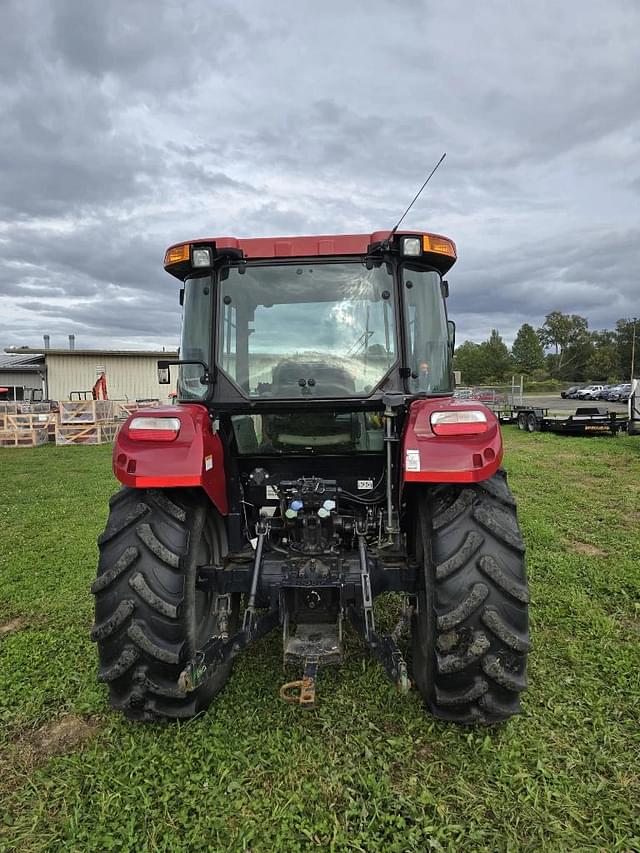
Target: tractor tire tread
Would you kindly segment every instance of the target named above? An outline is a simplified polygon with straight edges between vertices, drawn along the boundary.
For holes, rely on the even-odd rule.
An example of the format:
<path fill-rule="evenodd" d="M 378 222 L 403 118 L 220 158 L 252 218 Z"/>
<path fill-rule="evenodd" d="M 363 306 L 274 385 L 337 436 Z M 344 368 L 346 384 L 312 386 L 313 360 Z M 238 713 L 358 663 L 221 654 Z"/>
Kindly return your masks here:
<path fill-rule="evenodd" d="M 484 542 L 484 537 L 474 531 L 469 531 L 459 549 L 453 555 L 443 562 L 436 566 L 436 580 L 442 580 L 447 578 L 459 569 L 463 567 L 473 555 L 477 552 Z"/>
<path fill-rule="evenodd" d="M 475 519 L 485 530 L 508 546 L 521 553 L 525 553 L 525 547 L 518 529 L 510 529 L 503 524 L 501 519 L 487 506 L 481 504 L 474 507 L 473 511 L 473 515 Z"/>
<path fill-rule="evenodd" d="M 530 647 L 528 628 L 528 592 L 524 559 L 524 546 L 517 521 L 516 504 L 509 490 L 504 472 L 500 471 L 488 482 L 463 486 L 441 486 L 423 491 L 418 499 L 417 520 L 417 557 L 424 553 L 426 586 L 418 591 L 418 605 L 413 617 L 413 678 L 432 714 L 441 719 L 457 723 L 487 725 L 503 722 L 520 711 L 519 695 L 526 687 L 526 657 Z"/>
<path fill-rule="evenodd" d="M 518 601 L 524 604 L 529 604 L 529 595 L 527 587 L 514 577 L 512 573 L 501 565 L 491 555 L 481 556 L 478 562 L 478 567 L 490 580 L 504 592 Z"/>
<path fill-rule="evenodd" d="M 137 536 L 157 558 L 172 568 L 177 570 L 180 566 L 180 556 L 172 551 L 160 541 L 150 524 L 145 523 L 139 525 L 136 529 Z"/>
<path fill-rule="evenodd" d="M 452 503 L 447 506 L 443 506 L 433 517 L 433 526 L 434 530 L 438 530 L 450 524 L 463 514 L 472 503 L 474 494 L 470 489 L 463 489 Z"/>
<path fill-rule="evenodd" d="M 154 504 L 181 523 L 186 521 L 186 511 L 172 500 L 161 490 L 156 489 L 152 489 L 147 492 Z"/>
<path fill-rule="evenodd" d="M 112 584 L 125 572 L 129 569 L 131 565 L 135 562 L 139 555 L 138 549 L 130 546 L 123 551 L 112 566 L 100 575 L 98 577 L 91 587 L 91 592 L 95 595 L 103 591 Z"/>
<path fill-rule="evenodd" d="M 444 706 L 467 705 L 485 694 L 488 690 L 489 686 L 485 679 L 475 678 L 471 686 L 457 691 L 445 691 L 435 687 L 436 696 L 438 704 Z"/>
<path fill-rule="evenodd" d="M 506 646 L 515 651 L 522 652 L 526 652 L 530 650 L 531 644 L 528 638 L 522 636 L 509 627 L 500 615 L 498 610 L 493 607 L 485 608 L 481 618 L 485 626 L 497 636 Z"/>
<path fill-rule="evenodd" d="M 177 687 L 179 675 L 193 650 L 194 625 L 207 627 L 206 617 L 195 613 L 211 613 L 209 599 L 203 600 L 204 611 L 195 611 L 195 600 L 190 609 L 186 594 L 188 577 L 195 583 L 195 564 L 188 559 L 197 514 L 207 499 L 200 493 L 191 489 L 173 490 L 166 494 L 159 490 L 140 490 L 124 488 L 110 500 L 111 511 L 106 534 L 100 537 L 98 575 L 91 588 L 95 596 L 95 623 L 90 636 L 97 643 L 100 662 L 97 678 L 108 685 L 111 705 L 132 721 L 145 722 L 188 718 L 206 709 L 216 693 L 222 689 L 231 671 L 231 664 L 221 668 L 209 682 L 188 695 Z M 220 551 L 222 547 L 216 537 L 225 534 L 221 524 L 212 517 L 209 547 Z"/>
<path fill-rule="evenodd" d="M 99 546 L 103 546 L 115 537 L 119 536 L 122 532 L 135 523 L 149 512 L 149 507 L 143 503 L 138 503 L 128 515 L 117 523 L 113 525 L 108 525 L 104 532 L 98 538 L 97 542 Z"/>
<path fill-rule="evenodd" d="M 104 682 L 110 682 L 122 677 L 133 665 L 137 661 L 139 654 L 137 650 L 131 646 L 125 646 L 120 653 L 117 659 L 111 663 L 100 668 L 98 675 L 98 680 Z"/>
<path fill-rule="evenodd" d="M 147 605 L 163 616 L 173 619 L 178 618 L 179 607 L 168 602 L 152 590 L 141 572 L 137 572 L 129 578 L 129 585 Z"/>
<path fill-rule="evenodd" d="M 437 624 L 438 630 L 445 631 L 449 630 L 455 627 L 465 620 L 468 616 L 482 604 L 489 594 L 489 588 L 483 583 L 477 583 L 472 586 L 467 596 L 453 609 L 437 617 Z"/>
<path fill-rule="evenodd" d="M 140 650 L 144 652 L 149 656 L 163 663 L 177 665 L 180 660 L 181 643 L 177 648 L 168 648 L 159 644 L 150 637 L 145 630 L 145 623 L 133 620 L 127 629 L 127 634 L 130 640 L 136 644 Z"/>
<path fill-rule="evenodd" d="M 123 599 L 118 605 L 116 609 L 110 617 L 98 624 L 95 624 L 91 632 L 91 639 L 94 641 L 103 640 L 115 632 L 129 617 L 135 609 L 135 601 L 128 599 Z"/>

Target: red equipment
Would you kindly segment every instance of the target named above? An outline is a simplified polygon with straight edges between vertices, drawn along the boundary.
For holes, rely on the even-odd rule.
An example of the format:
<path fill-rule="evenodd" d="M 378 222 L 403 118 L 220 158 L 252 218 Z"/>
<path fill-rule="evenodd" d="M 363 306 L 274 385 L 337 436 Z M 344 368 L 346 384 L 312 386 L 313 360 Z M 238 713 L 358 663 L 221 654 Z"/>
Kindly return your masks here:
<path fill-rule="evenodd" d="M 99 376 L 92 389 L 92 398 L 95 400 L 101 399 L 104 400 L 108 399 L 106 379 L 106 375 L 103 371 Z"/>

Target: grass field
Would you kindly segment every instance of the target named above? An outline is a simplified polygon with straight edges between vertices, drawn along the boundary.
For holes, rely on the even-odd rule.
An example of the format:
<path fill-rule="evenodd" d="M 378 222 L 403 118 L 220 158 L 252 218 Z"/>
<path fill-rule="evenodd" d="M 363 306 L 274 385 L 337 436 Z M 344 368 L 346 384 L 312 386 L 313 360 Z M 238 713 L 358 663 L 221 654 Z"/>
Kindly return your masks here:
<path fill-rule="evenodd" d="M 640 438 L 579 439 L 525 434 L 506 428 L 506 462 L 528 548 L 533 648 L 523 715 L 497 730 L 455 728 L 428 718 L 415 691 L 401 699 L 355 638 L 349 640 L 347 665 L 320 678 L 318 711 L 304 714 L 276 699 L 282 676 L 278 636 L 269 637 L 238 661 L 226 690 L 206 716 L 177 726 L 133 726 L 107 709 L 106 689 L 95 682 L 96 649 L 89 639 L 93 605 L 88 590 L 95 573 L 97 536 L 105 524 L 108 497 L 117 485 L 110 472 L 110 446 L 0 450 L 0 850 L 241 851 L 357 850 L 362 851 L 638 851 L 640 840 Z M 396 603 L 388 600 L 378 607 L 382 621 Z"/>

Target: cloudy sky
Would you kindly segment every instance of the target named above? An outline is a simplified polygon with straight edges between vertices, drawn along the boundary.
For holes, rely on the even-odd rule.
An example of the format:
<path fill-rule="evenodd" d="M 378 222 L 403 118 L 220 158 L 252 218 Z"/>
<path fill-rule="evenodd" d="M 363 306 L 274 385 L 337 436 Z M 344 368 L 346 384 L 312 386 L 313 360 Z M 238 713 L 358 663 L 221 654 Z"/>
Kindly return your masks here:
<path fill-rule="evenodd" d="M 523 321 L 537 325 L 554 308 L 588 316 L 591 328 L 612 327 L 618 317 L 640 315 L 640 2 L 629 0 L 512 3 L 508 0 L 417 0 L 225 2 L 214 0 L 1 0 L 0 11 L 0 345 L 39 345 L 46 331 L 58 347 L 74 332 L 78 346 L 139 347 L 176 345 L 180 319 L 176 282 L 161 269 L 164 247 L 183 238 L 220 235 L 253 236 L 370 231 L 392 226 L 442 152 L 448 157 L 404 225 L 449 234 L 457 242 L 460 260 L 450 275 L 450 312 L 459 325 L 458 340 L 484 338 L 496 326 L 508 341 Z"/>

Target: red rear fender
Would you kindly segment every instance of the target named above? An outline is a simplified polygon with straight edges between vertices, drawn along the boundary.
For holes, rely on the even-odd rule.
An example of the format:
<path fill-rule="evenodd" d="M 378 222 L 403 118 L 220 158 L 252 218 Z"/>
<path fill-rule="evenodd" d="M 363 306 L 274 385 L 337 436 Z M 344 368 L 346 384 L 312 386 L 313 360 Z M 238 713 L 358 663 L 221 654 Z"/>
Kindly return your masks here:
<path fill-rule="evenodd" d="M 477 482 L 490 478 L 499 468 L 503 454 L 501 435 L 498 420 L 492 412 L 481 404 L 470 401 L 457 401 L 452 398 L 417 400 L 411 404 L 402 439 L 403 482 L 455 483 L 460 482 Z M 435 434 L 432 423 L 432 416 L 438 412 L 450 412 L 455 420 L 455 412 L 483 412 L 486 422 L 467 427 L 463 424 L 450 426 L 449 429 L 459 429 L 458 434 Z M 464 434 L 466 428 L 483 430 Z"/>
<path fill-rule="evenodd" d="M 221 514 L 227 514 L 228 509 L 223 445 L 219 435 L 213 432 L 209 413 L 205 407 L 197 404 L 187 404 L 168 407 L 140 409 L 126 420 L 116 436 L 113 453 L 113 472 L 122 484 L 135 488 L 157 488 L 202 487 Z M 156 440 L 154 431 L 149 431 L 149 437 L 142 438 L 144 431 L 136 431 L 135 438 L 130 431 L 131 422 L 138 417 L 161 418 L 177 418 L 181 424 L 176 436 L 170 440 Z"/>

